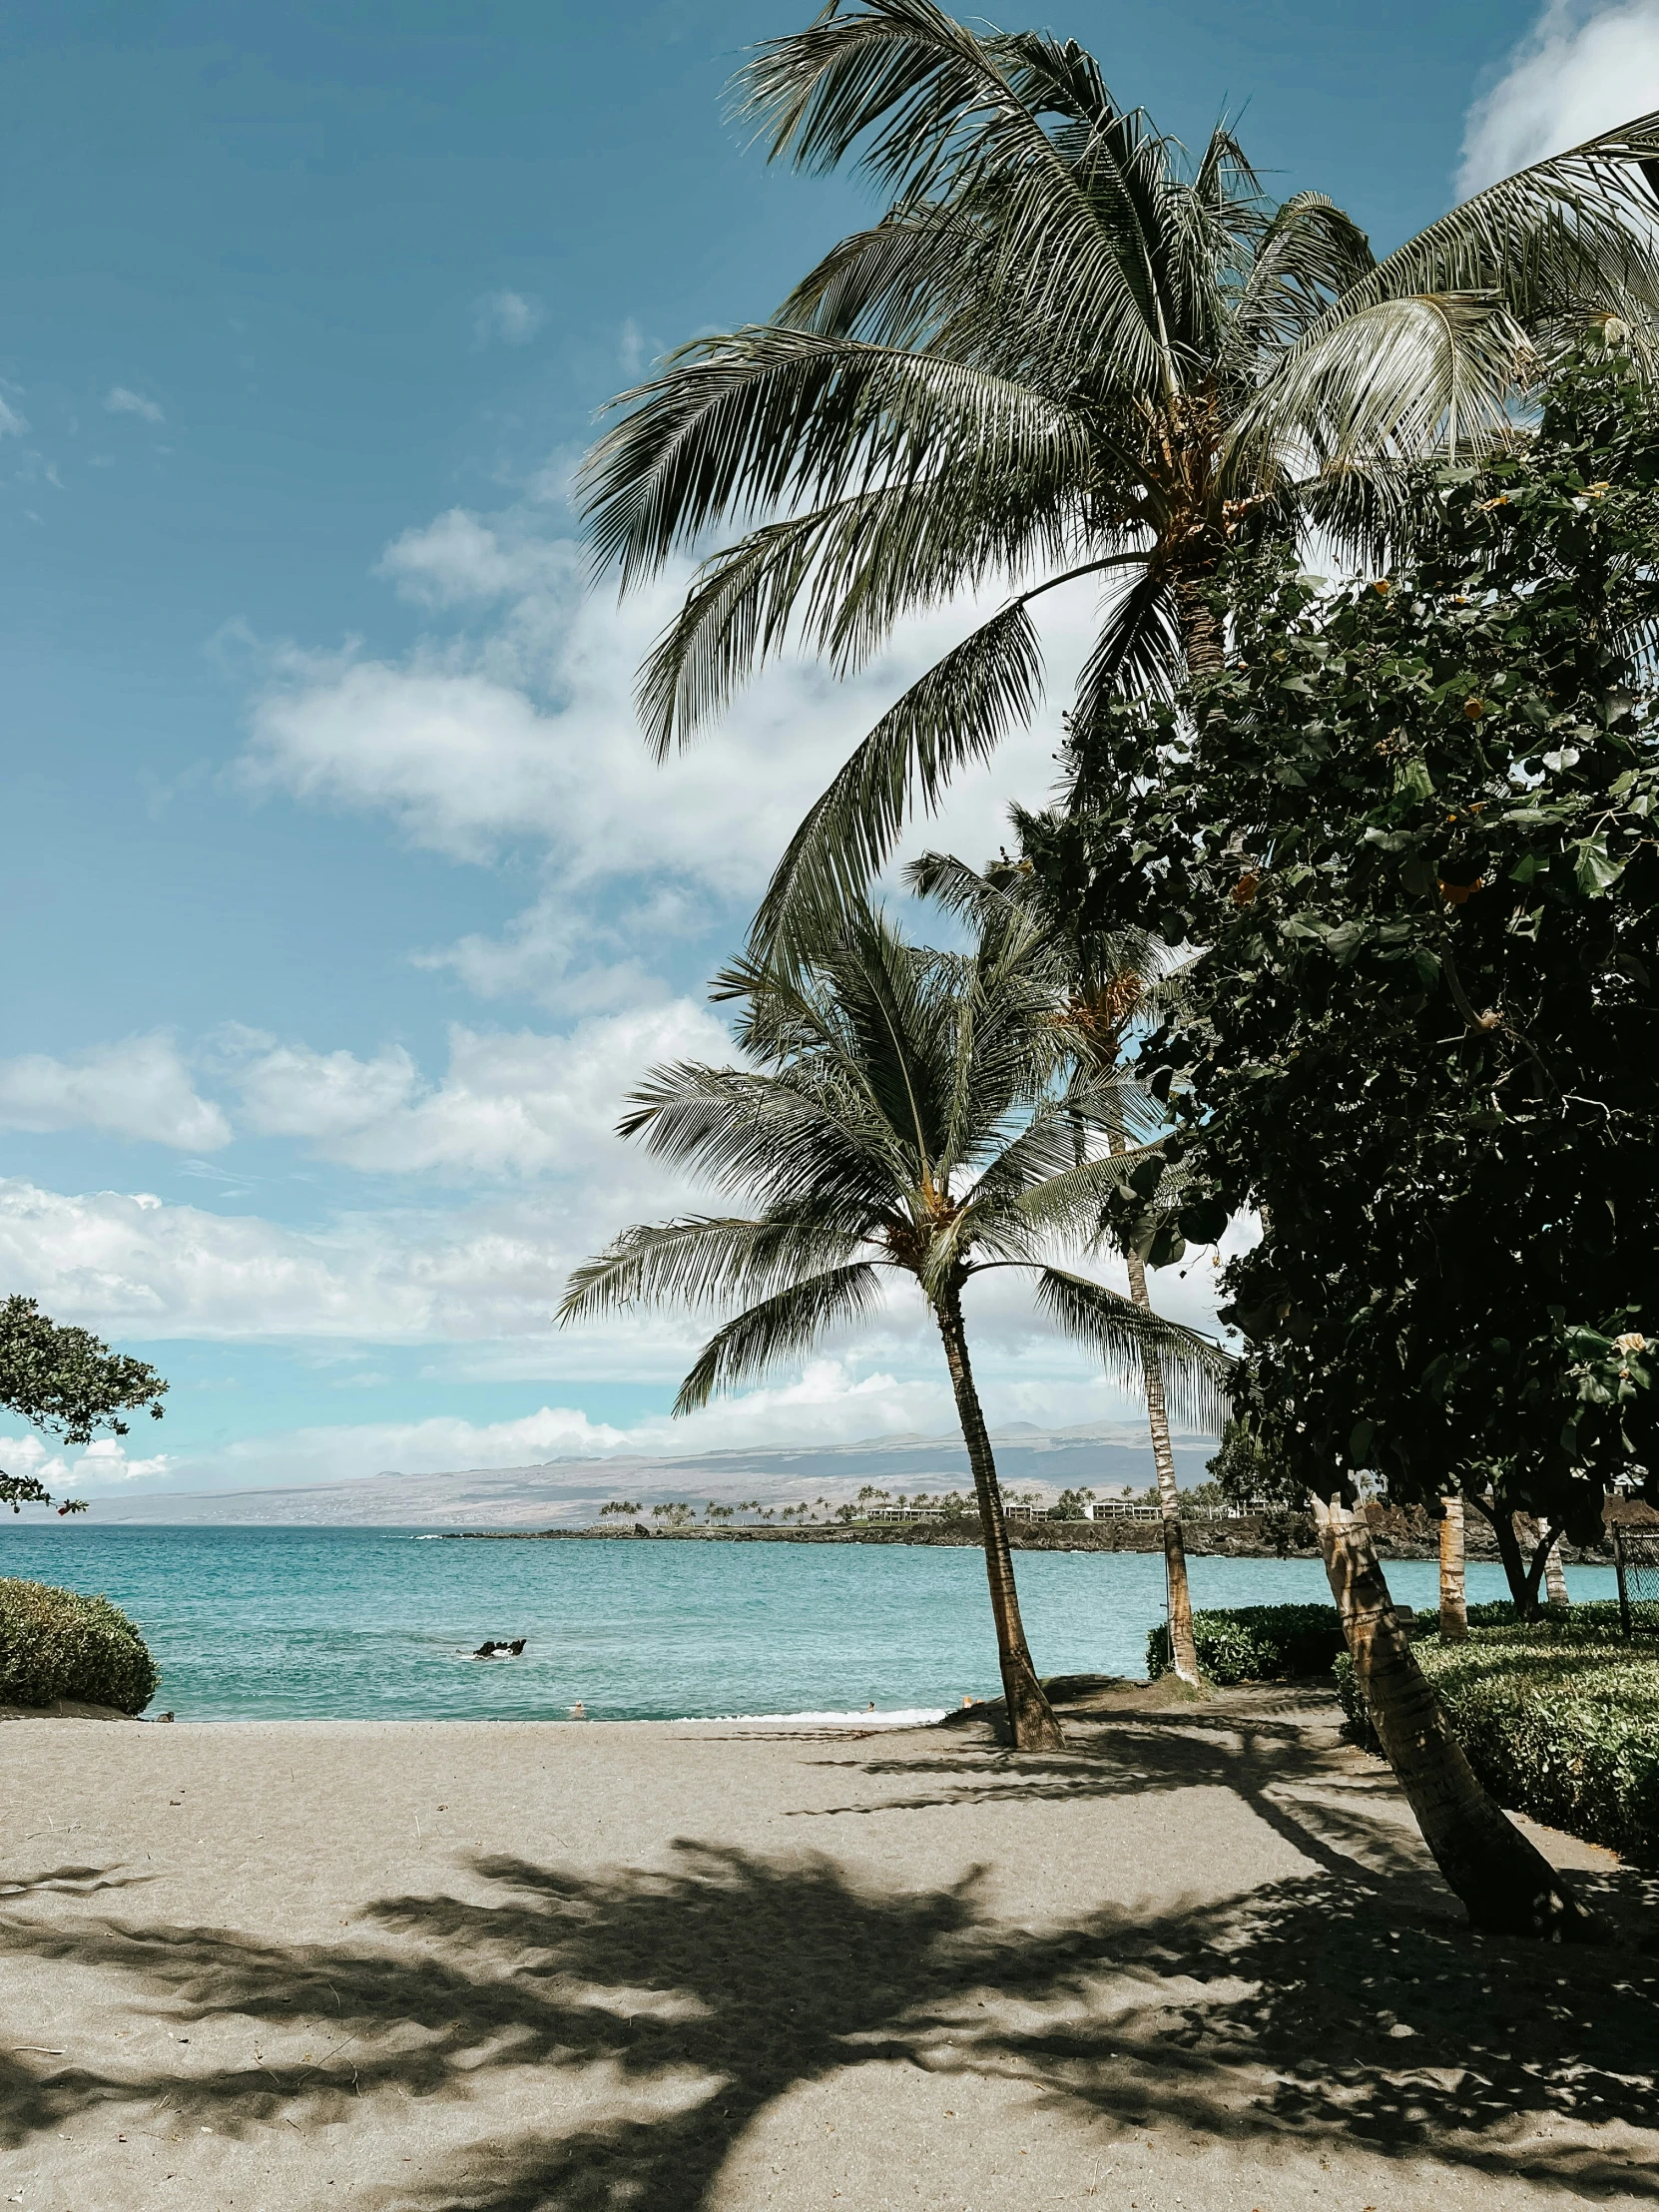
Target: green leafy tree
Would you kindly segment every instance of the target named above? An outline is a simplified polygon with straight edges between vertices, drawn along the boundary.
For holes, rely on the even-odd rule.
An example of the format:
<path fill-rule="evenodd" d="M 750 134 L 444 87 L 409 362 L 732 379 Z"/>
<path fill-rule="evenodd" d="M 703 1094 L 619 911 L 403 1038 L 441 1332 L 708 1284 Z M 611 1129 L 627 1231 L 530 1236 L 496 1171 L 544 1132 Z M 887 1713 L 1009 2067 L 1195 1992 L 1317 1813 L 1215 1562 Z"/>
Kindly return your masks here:
<path fill-rule="evenodd" d="M 130 1431 L 125 1412 L 145 1411 L 159 1420 L 168 1384 L 152 1367 L 129 1356 L 119 1355 L 84 1329 L 53 1323 L 30 1298 L 14 1296 L 0 1306 L 0 1405 L 36 1429 L 75 1445 L 86 1445 L 99 1430 L 122 1436 Z M 53 1498 L 37 1478 L 0 1472 L 0 1504 L 9 1504 L 15 1514 L 24 1503 L 52 1504 Z M 87 1510 L 84 1500 L 59 1502 L 59 1515 Z"/>
<path fill-rule="evenodd" d="M 644 1510 L 640 1501 L 618 1500 L 613 1499 L 605 1503 L 600 1509 L 601 1516 L 634 1516 Z"/>
<path fill-rule="evenodd" d="M 856 162 L 888 205 L 877 223 L 835 245 L 766 323 L 694 341 L 618 404 L 622 415 L 589 456 L 582 481 L 597 554 L 632 589 L 724 527 L 741 533 L 705 561 L 640 677 L 645 732 L 660 755 L 691 737 L 766 657 L 801 644 L 842 673 L 868 663 L 902 618 L 960 595 L 1011 594 L 894 704 L 836 777 L 792 842 L 761 909 L 761 943 L 807 937 L 883 863 L 905 815 L 1030 716 L 1043 678 L 1031 603 L 1056 585 L 1093 576 L 1102 590 L 1099 629 L 1076 688 L 1085 723 L 1101 699 L 1219 666 L 1224 624 L 1212 587 L 1230 548 L 1319 524 L 1349 545 L 1376 545 L 1398 521 L 1401 463 L 1430 454 L 1475 454 L 1510 431 L 1514 398 L 1562 336 L 1611 313 L 1646 335 L 1658 284 L 1643 164 L 1659 157 L 1659 117 L 1649 116 L 1490 187 L 1379 262 L 1359 227 L 1317 191 L 1270 203 L 1232 130 L 1219 127 L 1194 162 L 1139 109 L 1118 104 L 1090 54 L 1041 34 L 969 29 L 926 0 L 831 0 L 805 31 L 761 46 L 740 80 L 740 108 L 776 158 L 815 172 Z"/>
<path fill-rule="evenodd" d="M 1207 946 L 1190 973 L 1187 1008 L 1146 1053 L 1185 1121 L 1183 1228 L 1205 1236 L 1233 1209 L 1258 1208 L 1265 1234 L 1226 1274 L 1232 1314 L 1253 1347 L 1234 1393 L 1237 1414 L 1312 1501 L 1341 1596 L 1383 1588 L 1356 1509 L 1364 1477 L 1432 1512 L 1446 1493 L 1546 1519 L 1578 1542 L 1600 1539 L 1606 1490 L 1634 1466 L 1659 1493 L 1653 1253 L 1659 1246 L 1659 1098 L 1652 1079 L 1659 1022 L 1659 740 L 1652 653 L 1659 634 L 1659 424 L 1650 394 L 1615 354 L 1567 369 L 1552 388 L 1538 435 L 1482 469 L 1446 471 L 1424 485 L 1423 553 L 1415 569 L 1333 594 L 1279 566 L 1234 590 L 1242 612 L 1233 664 L 1196 690 L 1188 708 L 1121 709 L 1077 759 L 1076 817 L 1053 833 L 1037 864 L 1090 910 L 1155 915 L 1160 932 Z M 1363 1659 L 1373 1716 L 1448 1879 L 1488 1924 L 1526 1925 L 1567 1909 L 1549 1871 L 1485 1813 L 1449 1754 L 1408 1651 L 1390 1646 Z"/>
<path fill-rule="evenodd" d="M 1011 1267 L 1031 1274 L 1040 1306 L 1118 1371 L 1138 1370 L 1141 1345 L 1151 1339 L 1187 1403 L 1206 1405 L 1227 1363 L 1215 1346 L 1048 1260 L 1055 1246 L 1090 1233 L 1123 1163 L 1107 1155 L 1075 1159 L 1073 1125 L 1105 1110 L 1100 1087 L 1070 1080 L 1070 1056 L 1052 1020 L 1052 980 L 1038 932 L 1014 913 L 985 930 L 971 952 L 946 954 L 907 945 L 881 916 L 861 908 L 804 970 L 744 960 L 719 980 L 717 994 L 742 1005 L 737 1039 L 751 1064 L 727 1069 L 685 1063 L 657 1070 L 635 1094 L 621 1131 L 643 1136 L 655 1154 L 762 1202 L 754 1217 L 700 1216 L 628 1231 L 573 1274 L 560 1316 L 566 1320 L 657 1301 L 743 1306 L 712 1338 L 680 1388 L 679 1412 L 806 1351 L 825 1331 L 872 1312 L 885 1274 L 902 1274 L 920 1293 L 938 1329 L 973 1477 L 1011 1737 L 1020 1750 L 1059 1745 L 1062 1739 L 1026 1647 L 993 1454 L 969 1361 L 963 1291 L 977 1275 Z"/>

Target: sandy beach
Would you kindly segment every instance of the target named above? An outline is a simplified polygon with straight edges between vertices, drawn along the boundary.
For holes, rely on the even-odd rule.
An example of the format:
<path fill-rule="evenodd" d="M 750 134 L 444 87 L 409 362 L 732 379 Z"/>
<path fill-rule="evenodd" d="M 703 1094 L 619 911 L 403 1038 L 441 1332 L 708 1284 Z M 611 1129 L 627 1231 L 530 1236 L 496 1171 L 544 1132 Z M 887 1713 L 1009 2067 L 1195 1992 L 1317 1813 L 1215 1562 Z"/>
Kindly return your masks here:
<path fill-rule="evenodd" d="M 1340 1743 L 1329 1705 L 1265 1690 L 1180 1708 L 1142 1696 L 1072 1728 L 1073 1753 L 1012 1761 L 979 1723 L 890 1733 L 757 1733 L 740 1725 L 271 1724 L 160 1727 L 43 1720 L 2 1729 L 0 2200 L 43 2212 L 365 2206 L 411 2212 L 686 2212 L 844 2207 L 1007 2212 L 1093 2201 L 1140 2212 L 1420 2212 L 1558 2204 L 1564 2188 L 1618 2208 L 1659 2198 L 1659 1959 L 1638 1955 L 1633 1935 L 1657 1887 L 1590 1847 L 1545 1839 L 1632 1936 L 1617 1951 L 1554 1953 L 1467 1936 L 1380 1764 Z"/>

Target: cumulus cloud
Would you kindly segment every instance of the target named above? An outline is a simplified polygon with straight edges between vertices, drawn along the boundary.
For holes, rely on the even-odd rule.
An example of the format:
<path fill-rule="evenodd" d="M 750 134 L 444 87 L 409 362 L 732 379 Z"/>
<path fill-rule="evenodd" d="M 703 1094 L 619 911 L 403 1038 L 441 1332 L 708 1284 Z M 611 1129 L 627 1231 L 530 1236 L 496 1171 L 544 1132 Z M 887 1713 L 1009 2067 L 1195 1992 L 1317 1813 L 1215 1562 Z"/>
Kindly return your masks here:
<path fill-rule="evenodd" d="M 165 1479 L 173 1470 L 175 1459 L 165 1452 L 148 1455 L 132 1454 L 121 1438 L 103 1436 L 76 1450 L 55 1449 L 33 1433 L 0 1437 L 0 1462 L 9 1474 L 34 1478 L 58 1499 L 86 1488 L 98 1488 L 140 1480 Z"/>
<path fill-rule="evenodd" d="M 142 394 L 123 385 L 116 385 L 108 392 L 103 403 L 105 410 L 113 414 L 130 414 L 153 424 L 160 424 L 166 420 L 162 405 Z"/>
<path fill-rule="evenodd" d="M 452 974 L 480 999 L 526 996 L 562 1013 L 596 1012 L 659 1002 L 668 995 L 667 985 L 635 947 L 657 945 L 697 926 L 686 898 L 671 886 L 663 885 L 628 908 L 625 924 L 597 919 L 590 904 L 578 907 L 561 893 L 547 891 L 494 937 L 472 932 L 452 945 L 413 954 L 416 966 Z"/>
<path fill-rule="evenodd" d="M 474 332 L 481 343 L 493 339 L 512 344 L 526 343 L 539 328 L 545 318 L 541 305 L 532 296 L 510 289 L 501 289 L 483 296 L 474 306 Z"/>
<path fill-rule="evenodd" d="M 1659 106 L 1659 0 L 1617 0 L 1613 6 L 1583 5 L 1580 0 L 1549 0 L 1528 33 L 1511 53 L 1496 84 L 1470 109 L 1458 188 L 1465 195 L 1534 162 L 1544 159 Z"/>
<path fill-rule="evenodd" d="M 741 693 L 717 726 L 662 767 L 650 759 L 639 733 L 632 691 L 639 662 L 677 605 L 684 569 L 620 605 L 609 593 L 584 591 L 580 549 L 568 541 L 538 542 L 455 511 L 390 548 L 382 566 L 401 589 L 433 606 L 492 605 L 483 634 L 430 642 L 402 661 L 287 653 L 255 706 L 246 770 L 257 788 L 284 789 L 313 804 L 385 812 L 412 842 L 473 863 L 488 861 L 509 846 L 540 846 L 567 885 L 633 876 L 660 885 L 665 875 L 725 898 L 753 899 L 814 799 L 891 701 L 984 611 L 954 606 L 912 623 L 878 663 L 844 683 L 793 660 L 771 668 Z M 1050 714 L 958 781 L 935 834 L 977 857 L 1004 841 L 1007 797 L 1040 800 L 1051 783 L 1058 719 Z M 1067 672 L 1082 659 L 1093 599 L 1086 585 L 1051 595 L 1043 613 L 1056 667 Z"/>
<path fill-rule="evenodd" d="M 59 1320 L 78 1322 L 106 1335 L 153 1339 L 306 1339 L 371 1343 L 462 1342 L 546 1333 L 569 1266 L 589 1247 L 599 1226 L 582 1194 L 468 1206 L 448 1213 L 403 1209 L 387 1214 L 352 1214 L 317 1229 L 292 1228 L 257 1218 L 229 1217 L 143 1193 L 62 1194 L 11 1178 L 0 1182 L 0 1280 L 37 1298 Z"/>
<path fill-rule="evenodd" d="M 450 1032 L 450 1063 L 443 1078 L 428 1083 L 402 1048 L 391 1048 L 371 1059 L 291 1045 L 257 1046 L 237 1074 L 246 1125 L 259 1134 L 306 1139 L 321 1156 L 369 1173 L 419 1173 L 466 1182 L 480 1177 L 562 1175 L 617 1154 L 610 1132 L 626 1088 L 653 1061 L 729 1056 L 727 1032 L 705 1009 L 683 1000 L 583 1020 L 566 1034 L 478 1032 L 457 1024 Z"/>
<path fill-rule="evenodd" d="M 387 547 L 375 571 L 393 582 L 401 595 L 436 610 L 541 591 L 568 591 L 580 587 L 582 565 L 579 549 L 568 541 L 541 541 L 484 523 L 477 515 L 457 507 L 423 527 L 406 530 Z"/>
<path fill-rule="evenodd" d="M 231 1142 L 231 1129 L 221 1107 L 200 1097 L 173 1040 L 162 1032 L 92 1049 L 67 1061 L 35 1053 L 0 1060 L 0 1128 L 37 1132 L 88 1129 L 192 1151 L 216 1150 Z"/>

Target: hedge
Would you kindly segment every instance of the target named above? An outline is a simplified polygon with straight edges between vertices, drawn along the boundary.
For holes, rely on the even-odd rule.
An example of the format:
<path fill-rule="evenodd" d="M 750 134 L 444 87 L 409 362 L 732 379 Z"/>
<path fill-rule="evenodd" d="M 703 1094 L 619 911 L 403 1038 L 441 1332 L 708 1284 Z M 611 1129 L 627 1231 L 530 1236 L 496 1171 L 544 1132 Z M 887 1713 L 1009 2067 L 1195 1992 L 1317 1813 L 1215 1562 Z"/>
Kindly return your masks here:
<path fill-rule="evenodd" d="M 1470 1640 L 1450 1645 L 1423 1638 L 1412 1647 L 1475 1771 L 1497 1802 L 1645 1865 L 1659 1865 L 1659 1642 L 1622 1641 L 1616 1604 L 1585 1604 L 1529 1622 L 1516 1621 L 1511 1606 L 1470 1608 Z M 1338 1693 L 1357 1739 L 1377 1749 L 1351 1661 L 1344 1654 L 1336 1668 Z"/>
<path fill-rule="evenodd" d="M 1328 1673 L 1345 1644 L 1337 1612 L 1331 1604 L 1289 1604 L 1199 1611 L 1192 1616 L 1200 1669 L 1207 1680 L 1222 1688 L 1249 1681 L 1273 1681 Z M 1148 1635 L 1147 1670 L 1154 1679 L 1172 1667 L 1167 1624 L 1158 1626 Z"/>
<path fill-rule="evenodd" d="M 61 1699 L 112 1707 L 133 1715 L 142 1710 L 156 1694 L 161 1674 L 133 1621 L 107 1600 L 25 1580 L 0 1577 L 0 1703 L 42 1707 Z"/>

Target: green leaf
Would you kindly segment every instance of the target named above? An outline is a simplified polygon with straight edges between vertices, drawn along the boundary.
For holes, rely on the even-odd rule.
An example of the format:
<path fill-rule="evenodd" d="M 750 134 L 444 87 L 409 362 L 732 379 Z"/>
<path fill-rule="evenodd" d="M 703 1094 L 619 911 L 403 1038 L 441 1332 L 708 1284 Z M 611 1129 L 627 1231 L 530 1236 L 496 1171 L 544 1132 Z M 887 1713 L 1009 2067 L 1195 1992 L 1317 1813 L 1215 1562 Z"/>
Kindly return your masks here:
<path fill-rule="evenodd" d="M 1604 831 L 1576 841 L 1571 847 L 1578 855 L 1574 869 L 1575 879 L 1580 890 L 1586 897 L 1597 897 L 1607 894 L 1623 872 L 1626 861 L 1612 857 L 1608 851 Z"/>

